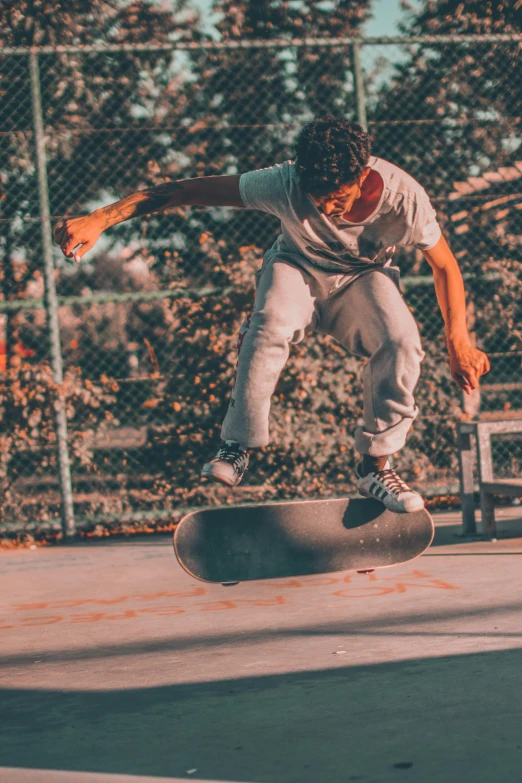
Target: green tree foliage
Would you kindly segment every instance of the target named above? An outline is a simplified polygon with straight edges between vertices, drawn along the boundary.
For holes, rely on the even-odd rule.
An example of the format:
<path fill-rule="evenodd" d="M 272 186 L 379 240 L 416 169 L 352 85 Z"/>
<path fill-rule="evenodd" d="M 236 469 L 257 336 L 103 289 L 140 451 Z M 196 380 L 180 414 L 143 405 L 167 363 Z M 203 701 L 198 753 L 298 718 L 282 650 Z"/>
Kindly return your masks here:
<path fill-rule="evenodd" d="M 170 155 L 170 140 L 152 127 L 176 122 L 179 86 L 170 73 L 171 54 L 163 52 L 127 52 L 79 53 L 40 53 L 39 59 L 47 157 L 51 212 L 55 216 L 80 213 L 109 194 L 121 197 L 125 192 L 155 182 L 161 165 Z M 106 44 L 162 44 L 174 39 L 186 40 L 197 37 L 197 17 L 187 12 L 188 0 L 178 0 L 168 12 L 148 0 L 121 3 L 117 0 L 79 0 L 50 3 L 43 0 L 4 0 L 0 5 L 0 45 L 17 47 Z M 27 55 L 2 55 L 0 74 L 0 110 L 3 132 L 0 138 L 0 155 L 2 222 L 2 250 L 5 261 L 3 283 L 4 298 L 23 295 L 27 285 L 40 274 L 41 254 L 38 221 L 39 209 L 35 162 L 29 59 Z M 135 234 L 140 226 L 127 226 L 112 235 L 112 239 Z M 65 279 L 62 275 L 61 290 L 66 292 Z"/>
<path fill-rule="evenodd" d="M 370 113 L 374 126 L 378 153 L 389 157 L 423 182 L 434 197 L 447 195 L 452 189 L 453 182 L 502 165 L 511 158 L 520 141 L 520 127 L 522 108 L 519 73 L 521 63 L 519 42 L 493 43 L 486 40 L 482 42 L 429 43 L 409 46 L 407 58 L 397 66 L 393 80 L 379 93 Z M 457 0 L 433 0 L 411 14 L 402 31 L 408 34 L 437 36 L 454 34 L 521 33 L 522 19 L 517 4 L 507 0 L 477 0 L 464 3 Z M 391 118 L 397 124 L 386 124 Z"/>
<path fill-rule="evenodd" d="M 416 34 L 422 33 L 429 34 L 497 34 L 516 33 L 520 32 L 521 18 L 520 3 L 512 0 L 459 0 L 428 0 L 403 26 L 404 30 Z M 406 7 L 411 6 L 410 2 L 405 2 Z"/>

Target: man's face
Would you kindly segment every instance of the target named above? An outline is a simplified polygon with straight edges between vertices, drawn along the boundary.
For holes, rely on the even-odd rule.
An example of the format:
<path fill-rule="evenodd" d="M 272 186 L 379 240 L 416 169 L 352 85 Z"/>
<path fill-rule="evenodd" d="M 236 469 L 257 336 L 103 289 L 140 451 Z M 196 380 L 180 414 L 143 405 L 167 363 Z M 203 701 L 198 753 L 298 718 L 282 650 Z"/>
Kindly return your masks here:
<path fill-rule="evenodd" d="M 371 169 L 366 168 L 360 178 L 354 183 L 350 185 L 343 185 L 333 193 L 322 196 L 314 196 L 310 194 L 310 197 L 318 208 L 328 216 L 338 216 L 350 211 L 355 201 L 360 198 L 362 186 Z"/>

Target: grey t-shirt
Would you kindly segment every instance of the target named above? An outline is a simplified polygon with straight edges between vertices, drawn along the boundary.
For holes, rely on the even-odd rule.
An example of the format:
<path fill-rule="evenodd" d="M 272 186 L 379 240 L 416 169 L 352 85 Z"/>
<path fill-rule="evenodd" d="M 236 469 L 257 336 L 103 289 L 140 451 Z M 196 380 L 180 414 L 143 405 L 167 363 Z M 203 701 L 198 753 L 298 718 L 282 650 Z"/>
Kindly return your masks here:
<path fill-rule="evenodd" d="M 301 187 L 294 162 L 289 161 L 266 168 L 245 173 L 240 178 L 240 194 L 245 207 L 267 212 L 280 218 L 282 232 L 268 253 L 286 256 L 297 264 L 301 255 L 315 265 L 328 271 L 340 273 L 353 278 L 375 266 L 390 268 L 396 246 L 413 246 L 421 250 L 428 250 L 437 243 L 441 235 L 435 212 L 425 191 L 417 181 L 400 168 L 383 159 L 371 156 L 368 165 L 382 176 L 384 187 L 378 207 L 367 219 L 359 223 L 346 222 L 342 217 L 330 218 L 317 208 L 309 196 Z"/>

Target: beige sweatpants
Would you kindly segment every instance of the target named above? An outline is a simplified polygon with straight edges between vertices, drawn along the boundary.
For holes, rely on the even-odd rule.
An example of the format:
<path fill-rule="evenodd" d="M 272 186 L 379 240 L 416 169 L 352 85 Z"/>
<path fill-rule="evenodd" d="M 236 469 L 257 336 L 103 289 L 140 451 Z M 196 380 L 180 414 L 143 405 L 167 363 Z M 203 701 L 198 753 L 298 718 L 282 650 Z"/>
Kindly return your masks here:
<path fill-rule="evenodd" d="M 404 445 L 407 433 L 418 412 L 414 398 L 414 391 L 418 381 L 423 354 L 417 325 L 396 285 L 387 273 L 376 268 L 354 279 L 319 269 L 300 256 L 296 264 L 281 257 L 268 255 L 257 277 L 257 290 L 253 313 L 245 319 L 240 331 L 237 373 L 228 411 L 222 427 L 221 437 L 254 449 L 268 444 L 270 401 L 280 374 L 288 358 L 290 344 L 300 342 L 307 333 L 314 330 L 332 336 L 351 353 L 369 359 L 363 371 L 364 425 L 355 429 L 355 444 L 358 451 L 376 456 L 390 456 Z"/>

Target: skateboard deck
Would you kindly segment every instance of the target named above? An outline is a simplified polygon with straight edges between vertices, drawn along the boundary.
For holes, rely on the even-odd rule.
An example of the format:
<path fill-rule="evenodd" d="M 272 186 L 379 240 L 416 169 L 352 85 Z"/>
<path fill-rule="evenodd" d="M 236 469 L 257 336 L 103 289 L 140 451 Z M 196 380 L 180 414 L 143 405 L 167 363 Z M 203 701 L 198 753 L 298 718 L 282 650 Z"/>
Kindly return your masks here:
<path fill-rule="evenodd" d="M 400 564 L 421 555 L 431 544 L 434 534 L 433 520 L 426 510 L 408 513 L 396 513 L 388 510 L 378 500 L 341 498 L 212 508 L 192 512 L 182 518 L 174 534 L 174 550 L 180 565 L 192 576 L 203 581 L 223 583 L 307 575 L 348 570 L 368 570 Z"/>

